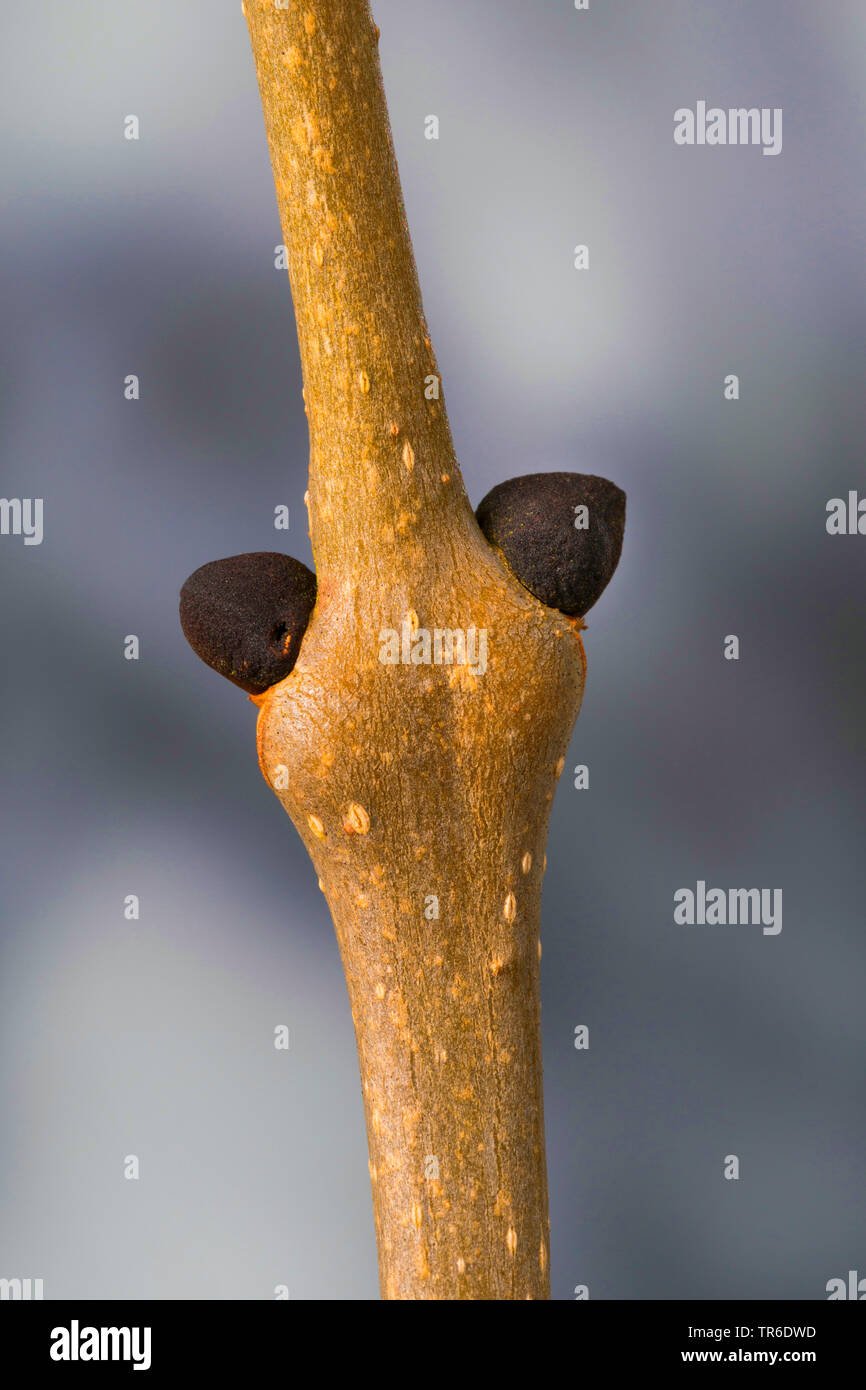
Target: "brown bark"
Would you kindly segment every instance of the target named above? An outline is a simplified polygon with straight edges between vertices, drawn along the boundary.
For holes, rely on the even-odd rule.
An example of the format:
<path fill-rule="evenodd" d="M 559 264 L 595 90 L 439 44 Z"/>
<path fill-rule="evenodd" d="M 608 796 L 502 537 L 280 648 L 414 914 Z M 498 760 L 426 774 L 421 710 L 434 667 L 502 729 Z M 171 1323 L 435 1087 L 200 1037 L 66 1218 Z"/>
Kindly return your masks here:
<path fill-rule="evenodd" d="M 285 240 L 301 350 L 311 447 L 309 513 L 319 588 L 317 603 L 293 672 L 261 698 L 257 737 L 261 766 L 306 843 L 335 922 L 354 1017 L 365 1105 L 382 1291 L 385 1298 L 543 1298 L 549 1296 L 549 1241 L 542 1105 L 539 1000 L 539 917 L 547 821 L 584 682 L 580 625 L 541 605 L 514 579 L 481 534 L 464 491 L 442 400 L 427 400 L 424 381 L 438 373 L 424 317 L 393 152 L 378 59 L 376 30 L 366 0 L 302 0 L 277 10 L 271 0 L 245 0 Z M 382 664 L 381 632 L 477 629 L 487 633 L 487 664 Z"/>

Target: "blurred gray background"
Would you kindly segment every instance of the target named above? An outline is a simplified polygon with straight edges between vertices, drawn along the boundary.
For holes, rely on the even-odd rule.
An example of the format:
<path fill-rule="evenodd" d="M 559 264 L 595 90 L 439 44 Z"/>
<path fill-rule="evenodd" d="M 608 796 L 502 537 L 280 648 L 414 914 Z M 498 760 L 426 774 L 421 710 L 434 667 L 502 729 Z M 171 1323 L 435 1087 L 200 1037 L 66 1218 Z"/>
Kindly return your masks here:
<path fill-rule="evenodd" d="M 602 473 L 627 489 L 628 522 L 622 566 L 588 621 L 588 687 L 568 761 L 590 766 L 589 791 L 563 776 L 553 813 L 544 905 L 542 982 L 554 1296 L 617 1299 L 824 1298 L 827 1279 L 866 1269 L 864 832 L 865 538 L 826 535 L 826 500 L 865 485 L 863 370 L 864 9 L 857 1 L 592 2 L 584 15 L 567 0 L 376 0 L 383 66 L 411 229 L 459 457 L 473 502 L 504 477 L 551 468 Z M 43 1277 L 46 1297 L 251 1298 L 369 1299 L 378 1296 L 363 1117 L 350 1015 L 330 920 L 298 837 L 256 767 L 253 705 L 194 658 L 177 625 L 179 584 L 201 562 L 246 550 L 284 549 L 310 562 L 303 505 L 308 447 L 288 278 L 272 264 L 281 236 L 248 37 L 238 0 L 149 0 L 146 5 L 5 5 L 0 22 L 0 104 L 4 134 L 0 404 L 3 495 L 45 498 L 44 544 L 2 536 L 3 801 L 0 1014 L 0 1277 Z M 676 148 L 672 113 L 697 102 L 784 108 L 784 150 Z M 702 877 L 712 886 L 783 888 L 784 930 L 674 926 L 673 893 Z M 740 375 L 741 401 L 723 401 L 723 377 Z M 274 1052 L 273 1027 L 291 1027 L 291 1052 Z M 289 535 L 272 529 L 277 504 L 291 507 Z M 590 245 L 590 272 L 573 270 L 575 244 Z M 126 374 L 141 376 L 141 401 L 123 400 Z M 722 659 L 726 634 L 740 636 L 740 662 Z M 123 660 L 125 635 L 140 636 L 141 661 Z M 124 920 L 124 896 L 140 894 L 141 920 Z M 740 1156 L 740 1181 L 723 1180 L 725 1155 Z M 139 1155 L 141 1180 L 124 1180 L 124 1155 Z M 140 141 L 123 139 L 125 115 L 140 117 Z M 591 1028 L 588 1053 L 572 1046 L 579 1023 Z M 423 138 L 429 113 L 441 118 L 440 141 Z"/>

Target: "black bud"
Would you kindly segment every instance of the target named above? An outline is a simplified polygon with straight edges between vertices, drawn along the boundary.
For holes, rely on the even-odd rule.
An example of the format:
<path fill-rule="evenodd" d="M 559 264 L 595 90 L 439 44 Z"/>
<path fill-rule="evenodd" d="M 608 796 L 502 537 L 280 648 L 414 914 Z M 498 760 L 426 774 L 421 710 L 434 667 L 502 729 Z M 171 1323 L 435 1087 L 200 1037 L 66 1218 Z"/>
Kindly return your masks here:
<path fill-rule="evenodd" d="M 566 473 L 545 473 L 524 476 L 498 484 L 486 495 L 477 511 L 478 522 L 487 540 L 501 552 L 516 578 L 542 602 L 569 615 L 581 617 L 593 606 L 611 579 L 620 557 L 625 521 L 625 493 L 612 483 L 598 476 Z M 585 506 L 587 515 L 575 510 Z M 579 525 L 586 518 L 586 530 Z"/>
<path fill-rule="evenodd" d="M 282 679 L 292 670 L 316 599 L 316 577 L 303 563 L 280 553 L 249 553 L 212 562 L 197 569 L 184 583 L 180 598 L 180 620 L 184 635 L 198 656 L 215 670 L 250 694 L 260 694 Z"/>

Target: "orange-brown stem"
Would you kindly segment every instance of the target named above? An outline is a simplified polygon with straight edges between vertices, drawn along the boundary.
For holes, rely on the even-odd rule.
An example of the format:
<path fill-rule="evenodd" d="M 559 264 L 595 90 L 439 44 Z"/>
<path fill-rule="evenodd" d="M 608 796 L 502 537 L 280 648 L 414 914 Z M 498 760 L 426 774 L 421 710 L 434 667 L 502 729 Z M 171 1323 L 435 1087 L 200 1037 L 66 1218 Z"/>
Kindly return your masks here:
<path fill-rule="evenodd" d="M 302 0 L 277 9 L 271 0 L 246 0 L 297 317 L 311 442 L 309 510 L 319 596 L 293 672 L 259 700 L 258 743 L 262 770 L 304 838 L 335 921 L 354 1018 L 366 1112 L 382 1291 L 385 1298 L 543 1298 L 549 1296 L 549 1245 L 542 1100 L 539 1001 L 539 917 L 547 824 L 585 677 L 579 625 L 543 606 L 519 584 L 481 534 L 462 488 L 424 317 L 394 158 L 378 60 L 377 35 L 366 0 Z"/>

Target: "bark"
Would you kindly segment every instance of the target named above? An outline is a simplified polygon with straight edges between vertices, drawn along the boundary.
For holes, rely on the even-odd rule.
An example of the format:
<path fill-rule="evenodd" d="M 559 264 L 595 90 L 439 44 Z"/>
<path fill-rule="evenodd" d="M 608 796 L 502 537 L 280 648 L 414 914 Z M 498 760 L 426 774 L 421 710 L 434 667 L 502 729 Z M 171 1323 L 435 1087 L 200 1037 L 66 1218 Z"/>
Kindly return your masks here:
<path fill-rule="evenodd" d="M 542 1101 L 539 999 L 539 916 L 549 811 L 583 689 L 585 665 L 578 623 L 540 604 L 512 577 L 479 530 L 464 490 L 442 399 L 428 399 L 424 386 L 438 371 L 424 317 L 394 156 L 378 58 L 378 35 L 365 0 L 302 0 L 280 10 L 269 0 L 245 0 L 299 327 L 310 444 L 309 518 L 318 582 L 318 600 L 294 671 L 259 700 L 258 743 L 261 766 L 306 843 L 334 919 L 354 1018 L 366 1115 L 382 1294 L 391 1299 L 521 1299 L 549 1297 L 549 1240 Z M 404 632 L 423 658 L 423 632 L 486 632 L 487 664 L 382 663 L 382 631 Z"/>

